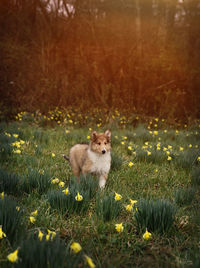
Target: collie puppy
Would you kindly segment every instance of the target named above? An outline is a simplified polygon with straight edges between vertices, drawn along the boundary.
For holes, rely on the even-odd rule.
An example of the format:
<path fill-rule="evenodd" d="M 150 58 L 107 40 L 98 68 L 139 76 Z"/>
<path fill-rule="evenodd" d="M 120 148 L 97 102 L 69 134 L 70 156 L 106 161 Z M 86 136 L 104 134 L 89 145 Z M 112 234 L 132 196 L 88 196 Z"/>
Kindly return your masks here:
<path fill-rule="evenodd" d="M 91 133 L 91 139 L 89 144 L 77 144 L 73 146 L 70 150 L 69 157 L 63 156 L 70 162 L 74 176 L 79 177 L 81 173 L 84 174 L 96 174 L 99 178 L 99 185 L 102 190 L 105 186 L 106 182 L 110 168 L 111 164 L 111 132 L 108 130 L 106 130 L 105 133 L 99 133 L 95 131 Z"/>

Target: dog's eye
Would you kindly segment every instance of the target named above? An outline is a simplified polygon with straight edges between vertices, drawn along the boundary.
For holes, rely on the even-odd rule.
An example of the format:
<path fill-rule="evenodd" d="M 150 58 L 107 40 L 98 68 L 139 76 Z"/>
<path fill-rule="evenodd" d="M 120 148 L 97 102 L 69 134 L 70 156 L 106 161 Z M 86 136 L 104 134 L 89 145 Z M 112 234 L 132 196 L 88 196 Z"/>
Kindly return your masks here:
<path fill-rule="evenodd" d="M 101 145 L 100 141 L 98 144 L 99 145 Z"/>
<path fill-rule="evenodd" d="M 105 142 L 104 144 L 106 145 L 108 143 Z"/>

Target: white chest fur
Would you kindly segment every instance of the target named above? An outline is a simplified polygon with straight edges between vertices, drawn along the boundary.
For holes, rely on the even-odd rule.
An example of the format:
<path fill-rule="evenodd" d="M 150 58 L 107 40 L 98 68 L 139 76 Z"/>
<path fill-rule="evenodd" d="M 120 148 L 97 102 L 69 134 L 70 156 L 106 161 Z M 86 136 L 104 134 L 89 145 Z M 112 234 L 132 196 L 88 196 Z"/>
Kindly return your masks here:
<path fill-rule="evenodd" d="M 107 174 L 109 172 L 111 163 L 111 156 L 110 152 L 103 154 L 102 155 L 94 152 L 89 149 L 88 152 L 88 156 L 92 163 L 93 163 L 91 167 L 91 172 L 102 174 Z"/>

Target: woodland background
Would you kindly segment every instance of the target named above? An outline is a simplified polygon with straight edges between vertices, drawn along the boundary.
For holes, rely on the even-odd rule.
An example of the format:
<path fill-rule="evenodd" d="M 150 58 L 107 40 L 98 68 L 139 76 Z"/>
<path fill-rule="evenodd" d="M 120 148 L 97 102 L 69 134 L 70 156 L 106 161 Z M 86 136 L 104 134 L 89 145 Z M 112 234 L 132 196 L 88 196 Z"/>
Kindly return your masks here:
<path fill-rule="evenodd" d="M 96 107 L 124 109 L 147 115 L 157 115 L 170 118 L 200 118 L 200 0 L 71 0 L 0 0 L 0 109 L 12 113 L 21 110 L 32 111 L 38 109 L 44 112 L 53 107 L 78 107 L 84 111 L 90 108 Z"/>

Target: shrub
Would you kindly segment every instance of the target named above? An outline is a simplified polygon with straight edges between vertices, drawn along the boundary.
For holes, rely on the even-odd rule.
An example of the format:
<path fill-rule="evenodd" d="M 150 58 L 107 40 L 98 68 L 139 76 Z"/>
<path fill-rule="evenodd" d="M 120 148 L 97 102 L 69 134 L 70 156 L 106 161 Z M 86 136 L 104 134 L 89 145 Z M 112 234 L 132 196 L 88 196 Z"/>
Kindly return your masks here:
<path fill-rule="evenodd" d="M 96 214 L 98 218 L 104 221 L 104 222 L 113 220 L 114 219 L 118 216 L 121 211 L 122 206 L 120 201 L 116 201 L 114 197 L 113 193 L 112 193 L 108 195 L 104 194 L 103 197 L 101 194 L 97 195 L 96 204 Z"/>
<path fill-rule="evenodd" d="M 166 158 L 167 160 L 167 156 L 166 156 L 160 151 L 158 151 L 155 149 L 151 150 L 149 150 L 150 154 L 149 156 L 148 153 L 148 152 L 143 150 L 137 151 L 136 154 L 136 159 L 140 161 L 142 161 L 154 163 L 162 163 Z"/>
<path fill-rule="evenodd" d="M 98 180 L 92 176 L 90 175 L 82 175 L 81 174 L 80 179 L 75 177 L 71 178 L 69 182 L 69 186 L 71 189 L 75 189 L 75 192 L 79 191 L 80 192 L 85 192 L 86 194 L 90 199 L 94 197 L 94 196 L 98 190 Z"/>
<path fill-rule="evenodd" d="M 12 174 L 4 170 L 0 169 L 0 192 L 4 192 L 8 194 L 16 194 L 18 191 L 18 184 L 20 180 L 19 176 L 15 174 Z"/>
<path fill-rule="evenodd" d="M 34 135 L 34 139 L 41 143 L 48 144 L 49 142 L 49 138 L 48 133 L 45 132 L 45 134 L 42 130 L 38 129 L 36 131 L 35 129 Z"/>
<path fill-rule="evenodd" d="M 22 211 L 21 209 L 17 209 L 17 205 L 15 201 L 12 199 L 8 197 L 4 197 L 3 199 L 0 199 L 0 224 L 2 227 L 3 231 L 6 235 L 11 243 L 18 239 L 21 233 L 22 221 Z"/>
<path fill-rule="evenodd" d="M 67 267 L 77 267 L 80 265 L 82 257 L 82 252 L 75 254 L 72 253 L 71 254 L 69 244 L 67 248 L 65 247 L 65 243 L 60 239 L 56 236 L 56 237 L 47 241 L 45 235 L 41 241 L 38 237 L 32 235 L 32 236 L 22 242 L 19 249 L 19 260 L 15 267 L 25 268 L 30 267 L 44 268 L 45 267 L 55 267 L 53 268 L 60 267 L 58 268 Z"/>
<path fill-rule="evenodd" d="M 183 152 L 175 158 L 175 162 L 177 166 L 178 167 L 186 169 L 188 169 L 192 168 L 192 166 L 196 163 L 196 159 L 197 157 L 196 152 L 191 150 L 192 151 Z"/>
<path fill-rule="evenodd" d="M 45 193 L 49 188 L 51 184 L 50 177 L 50 175 L 46 173 L 42 174 L 41 174 L 36 170 L 31 170 L 28 175 L 24 178 L 24 180 L 22 184 L 22 190 L 27 193 L 30 193 L 34 191 L 34 190 L 40 194 Z"/>
<path fill-rule="evenodd" d="M 189 205 L 193 201 L 195 194 L 195 189 L 193 188 L 189 188 L 183 189 L 185 188 L 179 188 L 179 189 L 175 191 L 175 196 L 174 194 L 176 204 L 178 204 L 180 206 Z"/>
<path fill-rule="evenodd" d="M 3 162 L 7 160 L 11 156 L 13 148 L 11 144 L 11 142 L 15 141 L 14 140 L 13 137 L 9 137 L 2 133 L 0 133 L 0 160 Z"/>
<path fill-rule="evenodd" d="M 112 151 L 111 160 L 111 170 L 119 170 L 121 167 L 123 163 L 123 161 L 122 157 L 120 157 L 117 153 L 113 152 Z"/>
<path fill-rule="evenodd" d="M 192 185 L 196 185 L 197 186 L 198 185 L 199 187 L 200 183 L 200 168 L 197 167 L 192 170 L 191 179 L 191 183 Z"/>
<path fill-rule="evenodd" d="M 136 212 L 135 215 L 136 222 L 138 231 L 142 231 L 144 232 L 146 228 L 150 231 L 161 233 L 167 232 L 172 228 L 175 217 L 175 213 L 176 211 L 174 205 L 169 202 L 165 200 L 155 200 L 157 201 L 149 200 L 140 200 L 138 203 L 138 207 Z"/>

